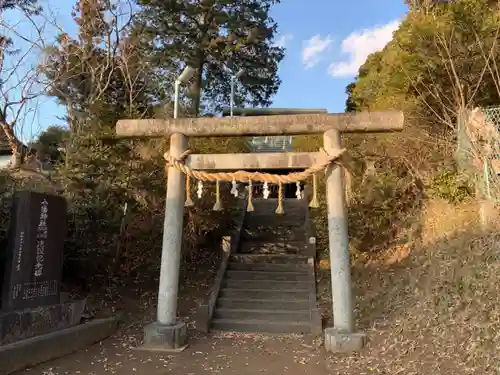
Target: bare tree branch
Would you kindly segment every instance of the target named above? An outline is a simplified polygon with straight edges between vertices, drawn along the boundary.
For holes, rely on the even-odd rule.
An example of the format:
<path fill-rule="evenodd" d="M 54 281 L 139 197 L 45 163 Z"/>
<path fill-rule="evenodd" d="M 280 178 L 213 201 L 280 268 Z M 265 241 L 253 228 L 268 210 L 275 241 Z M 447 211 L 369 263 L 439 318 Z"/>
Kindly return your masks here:
<path fill-rule="evenodd" d="M 3 135 L 10 147 L 13 155 L 11 162 L 11 167 L 16 168 L 20 166 L 25 148 L 19 138 L 24 124 L 29 121 L 28 117 L 29 113 L 35 114 L 37 110 L 33 105 L 35 99 L 44 94 L 45 88 L 42 82 L 37 67 L 44 48 L 44 38 L 45 24 L 38 22 L 32 12 L 24 11 L 22 21 L 9 24 L 4 18 L 0 18 L 0 28 L 5 31 L 5 35 L 0 36 L 0 125 Z M 34 37 L 29 37 L 24 34 L 26 29 L 25 20 L 29 23 L 34 33 Z M 12 47 L 16 47 L 16 50 L 8 50 Z"/>

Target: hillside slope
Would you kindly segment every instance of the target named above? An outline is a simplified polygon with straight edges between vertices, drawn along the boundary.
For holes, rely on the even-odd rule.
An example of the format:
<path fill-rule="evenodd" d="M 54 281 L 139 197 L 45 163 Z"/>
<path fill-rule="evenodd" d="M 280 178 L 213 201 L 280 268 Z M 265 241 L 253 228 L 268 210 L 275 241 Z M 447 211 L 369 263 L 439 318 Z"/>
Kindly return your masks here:
<path fill-rule="evenodd" d="M 493 225 L 487 232 L 478 227 L 478 215 L 474 201 L 454 206 L 443 201 L 434 200 L 426 202 L 421 217 L 421 242 L 396 246 L 375 257 L 359 257 L 353 266 L 358 323 L 361 328 L 367 332 L 370 340 L 366 348 L 359 354 L 348 356 L 330 356 L 328 362 L 330 374 L 498 374 L 500 359 L 498 339 L 500 335 L 500 296 L 497 291 L 500 278 L 500 236 Z"/>

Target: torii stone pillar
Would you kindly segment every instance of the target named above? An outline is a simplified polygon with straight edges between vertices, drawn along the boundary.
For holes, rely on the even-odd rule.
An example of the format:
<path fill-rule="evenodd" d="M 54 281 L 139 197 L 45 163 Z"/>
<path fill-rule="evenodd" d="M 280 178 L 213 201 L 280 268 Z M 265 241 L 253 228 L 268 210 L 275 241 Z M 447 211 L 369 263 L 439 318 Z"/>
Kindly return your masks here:
<path fill-rule="evenodd" d="M 345 197 L 344 174 L 343 168 L 330 166 L 327 171 L 326 189 L 329 242 L 329 248 L 331 275 L 331 282 L 333 306 L 333 316 L 334 326 L 325 330 L 325 350 L 332 352 L 343 352 L 359 350 L 363 347 L 365 337 L 364 333 L 355 333 L 355 327 L 351 278 L 349 245 Z M 330 130 L 324 133 L 324 148 L 329 154 L 333 151 L 341 149 L 341 136 L 339 130 Z"/>
<path fill-rule="evenodd" d="M 187 328 L 185 323 L 177 321 L 177 312 L 178 292 L 183 226 L 184 203 L 186 188 L 186 179 L 183 173 L 169 166 L 168 173 L 166 199 L 161 262 L 160 279 L 158 296 L 157 315 L 157 320 L 144 328 L 144 348 L 156 349 L 160 348 L 164 351 L 182 351 L 187 345 Z M 178 133 L 173 133 L 170 139 L 170 155 L 177 159 L 187 148 L 187 137 Z"/>

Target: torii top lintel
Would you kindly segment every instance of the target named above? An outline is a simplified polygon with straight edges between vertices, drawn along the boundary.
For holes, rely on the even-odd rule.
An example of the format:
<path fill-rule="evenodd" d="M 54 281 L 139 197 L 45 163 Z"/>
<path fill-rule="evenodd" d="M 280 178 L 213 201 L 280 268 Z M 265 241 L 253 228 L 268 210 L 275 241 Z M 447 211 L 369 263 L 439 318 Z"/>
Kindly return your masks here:
<path fill-rule="evenodd" d="M 202 137 L 225 136 L 295 135 L 308 134 L 321 134 L 333 128 L 346 133 L 381 132 L 401 131 L 403 129 L 404 117 L 403 112 L 392 111 L 388 112 L 366 112 L 295 114 L 266 116 L 210 117 L 164 119 L 118 120 L 116 128 L 116 136 L 122 138 L 164 137 L 176 133 L 180 133 L 187 136 Z"/>

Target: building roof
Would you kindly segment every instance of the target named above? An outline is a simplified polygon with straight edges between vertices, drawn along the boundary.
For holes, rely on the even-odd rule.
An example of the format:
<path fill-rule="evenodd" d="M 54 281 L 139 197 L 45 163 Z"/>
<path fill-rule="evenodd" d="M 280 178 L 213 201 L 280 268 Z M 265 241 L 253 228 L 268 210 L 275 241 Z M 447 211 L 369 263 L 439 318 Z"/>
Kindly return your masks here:
<path fill-rule="evenodd" d="M 310 108 L 245 108 L 237 107 L 233 109 L 233 116 L 261 116 L 284 115 L 314 114 L 328 114 L 328 109 Z M 230 108 L 225 106 L 222 110 L 222 116 L 225 117 L 230 116 Z"/>
<path fill-rule="evenodd" d="M 260 137 L 253 137 L 248 141 L 248 145 L 252 152 L 267 152 L 265 153 L 274 152 L 290 152 L 292 149 L 292 136 L 270 136 L 268 137 L 262 136 Z"/>
<path fill-rule="evenodd" d="M 0 155 L 11 155 L 12 152 L 7 137 L 2 129 L 0 129 Z M 23 143 L 20 144 L 21 150 L 22 153 L 30 152 L 30 151 L 27 146 Z"/>

